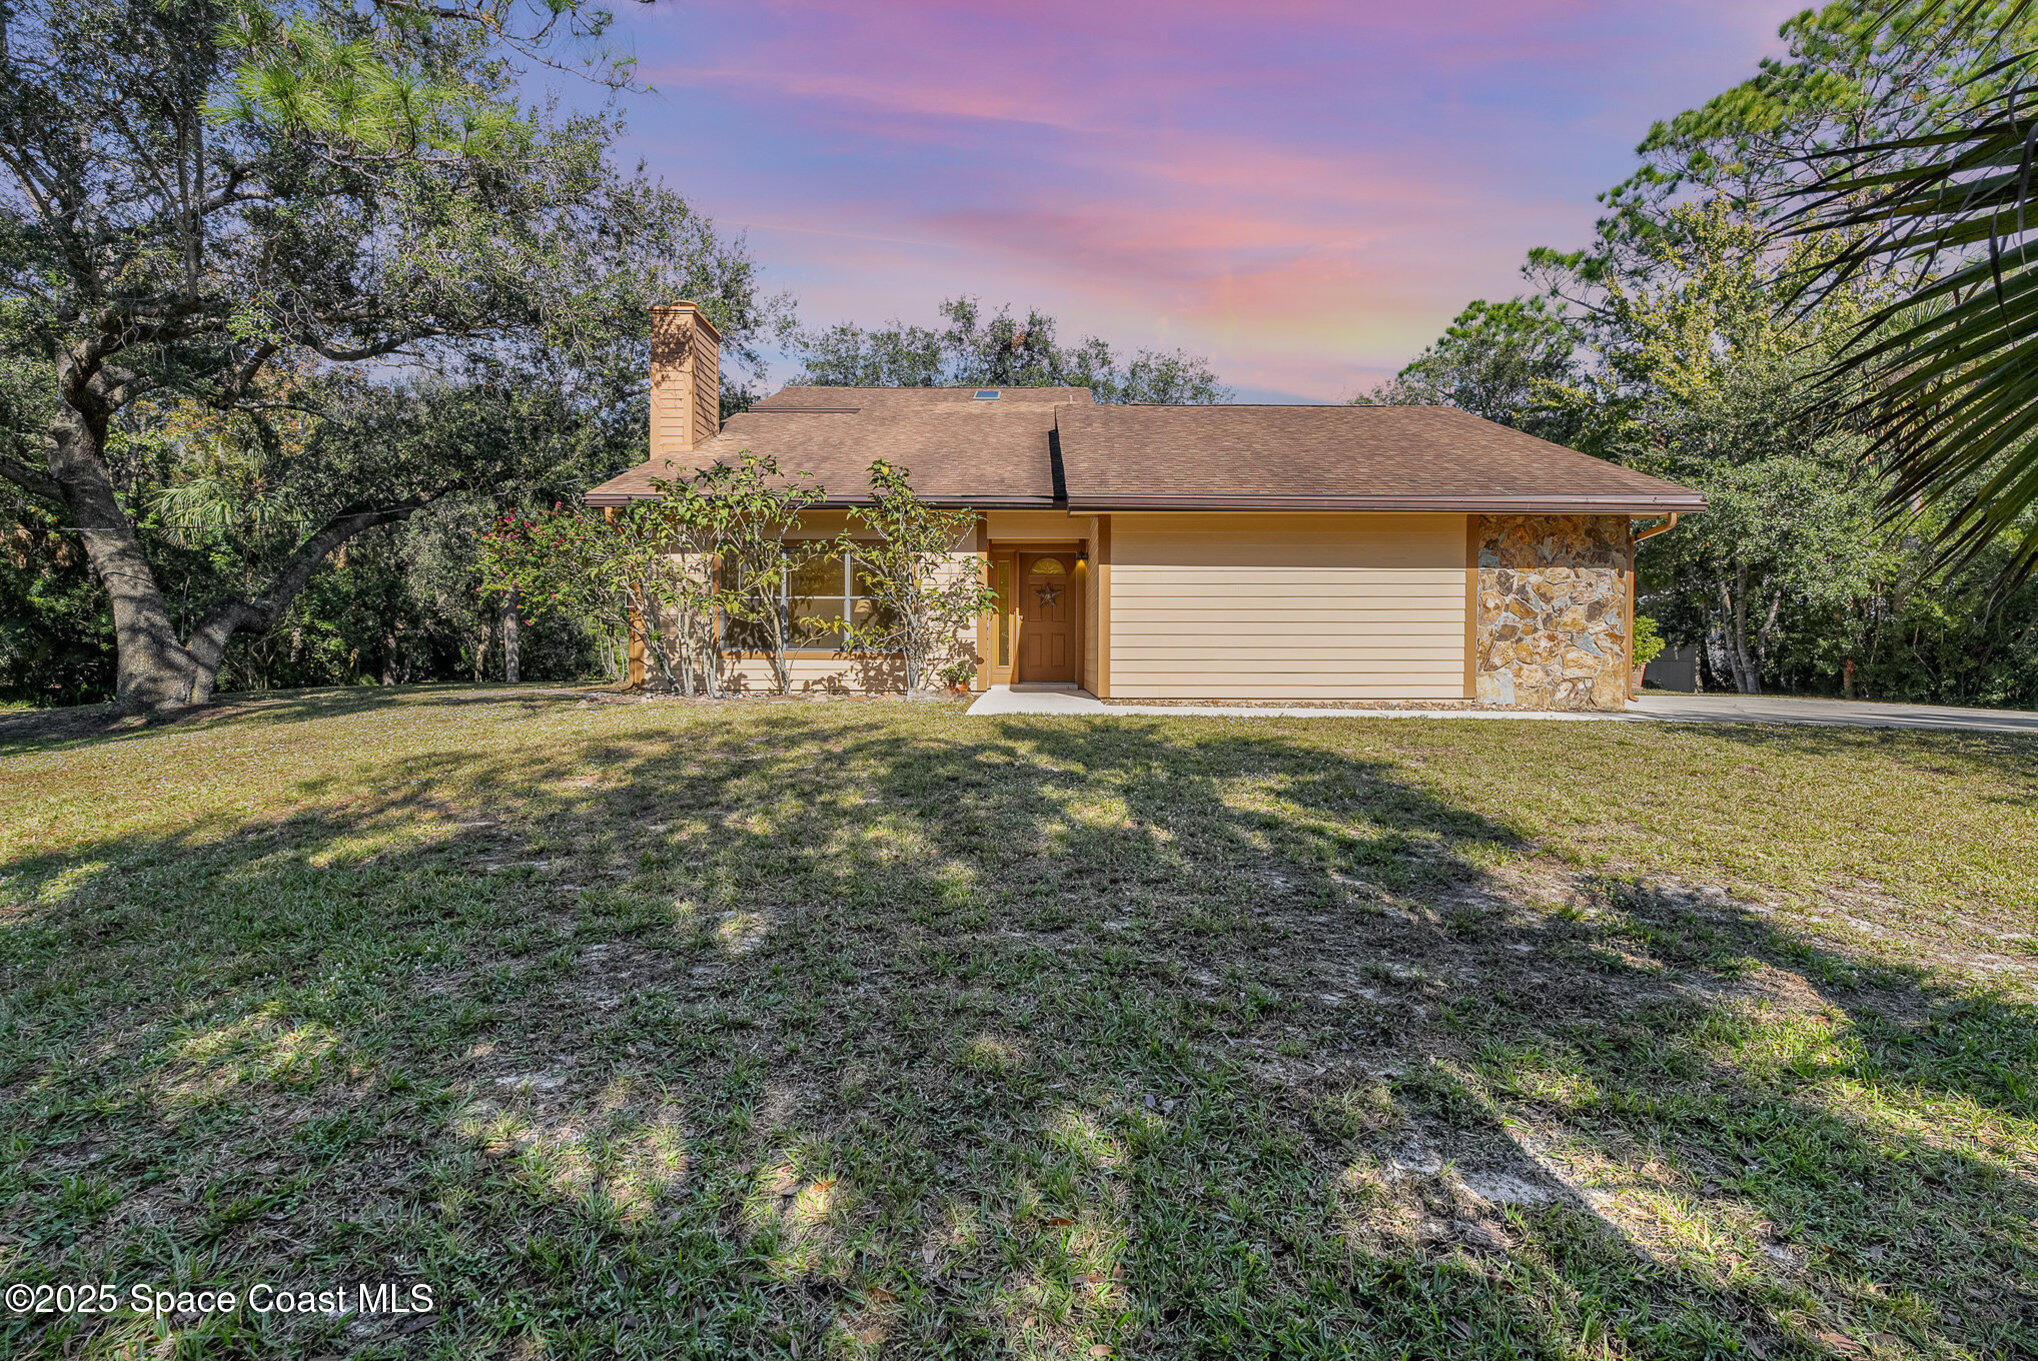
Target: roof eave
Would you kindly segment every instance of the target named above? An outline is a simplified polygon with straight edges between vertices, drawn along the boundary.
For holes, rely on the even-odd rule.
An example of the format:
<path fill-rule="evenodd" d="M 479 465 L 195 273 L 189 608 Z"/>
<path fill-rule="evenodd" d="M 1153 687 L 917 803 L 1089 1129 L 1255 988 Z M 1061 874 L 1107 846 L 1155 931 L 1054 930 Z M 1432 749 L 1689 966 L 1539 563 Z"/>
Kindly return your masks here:
<path fill-rule="evenodd" d="M 1246 510 L 1275 511 L 1345 511 L 1510 514 L 1626 514 L 1634 516 L 1701 513 L 1708 507 L 1699 495 L 1539 496 L 1474 496 L 1400 495 L 1336 496 L 1217 495 L 1069 498 L 936 494 L 922 496 L 928 504 L 945 509 L 1065 509 L 1072 514 L 1154 511 Z M 654 492 L 603 491 L 598 489 L 586 493 L 585 503 L 603 509 L 658 497 Z M 870 498 L 830 498 L 816 504 L 816 509 L 846 509 L 870 504 Z"/>
<path fill-rule="evenodd" d="M 1071 493 L 1067 503 L 1070 513 L 1212 510 L 1430 512 L 1509 514 L 1622 514 L 1652 516 L 1670 513 L 1697 513 L 1706 509 L 1704 498 L 1695 494 L 1545 495 L 1403 495 L 1291 496 L 1255 494 L 1212 494 L 1169 496 L 1087 496 Z"/>
<path fill-rule="evenodd" d="M 947 494 L 922 494 L 920 499 L 927 504 L 942 509 L 1000 510 L 1005 509 L 1060 509 L 1064 503 L 1052 497 L 1036 496 L 970 496 Z M 597 508 L 621 506 L 633 501 L 658 499 L 658 492 L 606 492 L 596 489 L 584 495 L 585 504 Z M 850 498 L 831 497 L 812 504 L 809 509 L 834 510 L 848 509 L 873 504 L 869 496 Z"/>

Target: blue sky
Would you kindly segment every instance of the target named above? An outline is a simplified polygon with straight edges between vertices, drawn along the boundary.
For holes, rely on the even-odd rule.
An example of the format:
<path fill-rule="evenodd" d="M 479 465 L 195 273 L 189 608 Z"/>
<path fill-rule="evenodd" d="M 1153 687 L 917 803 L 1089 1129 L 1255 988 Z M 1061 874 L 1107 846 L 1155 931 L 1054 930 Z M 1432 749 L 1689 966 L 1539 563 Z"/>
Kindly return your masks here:
<path fill-rule="evenodd" d="M 616 30 L 652 91 L 628 96 L 626 148 L 730 230 L 745 232 L 772 288 L 791 291 L 806 323 L 932 321 L 941 299 L 959 293 L 1051 311 L 1073 337 L 1094 332 L 1122 347 L 1182 346 L 1207 355 L 1243 399 L 1341 401 L 1405 363 L 1472 297 L 1513 294 L 1529 247 L 1582 245 L 1596 215 L 1595 195 L 1627 174 L 1646 128 L 1747 76 L 1796 6 L 1728 0 L 1437 0 L 1433 3 L 1070 3 L 912 3 L 907 0 L 751 1 L 623 6 Z"/>

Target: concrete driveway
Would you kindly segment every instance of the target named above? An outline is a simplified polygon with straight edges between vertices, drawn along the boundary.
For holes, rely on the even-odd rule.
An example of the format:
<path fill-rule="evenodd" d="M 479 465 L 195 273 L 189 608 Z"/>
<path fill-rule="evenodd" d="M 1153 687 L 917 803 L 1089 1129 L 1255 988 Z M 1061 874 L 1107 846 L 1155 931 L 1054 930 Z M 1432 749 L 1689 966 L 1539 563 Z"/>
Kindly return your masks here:
<path fill-rule="evenodd" d="M 1622 722 L 1715 722 L 1881 728 L 1906 728 L 2014 734 L 2038 737 L 2038 712 L 1786 697 L 1648 693 L 1620 713 L 1586 713 L 1464 709 L 1338 709 L 1276 706 L 1250 708 L 1216 705 L 1109 705 L 1074 686 L 994 686 L 971 705 L 969 714 L 1148 716 L 1299 717 L 1326 719 L 1359 717 Z"/>
<path fill-rule="evenodd" d="M 2038 712 L 1812 698 L 1649 692 L 1629 706 L 1629 715 L 1668 721 L 1770 723 L 1873 728 L 1907 728 L 2038 735 Z"/>

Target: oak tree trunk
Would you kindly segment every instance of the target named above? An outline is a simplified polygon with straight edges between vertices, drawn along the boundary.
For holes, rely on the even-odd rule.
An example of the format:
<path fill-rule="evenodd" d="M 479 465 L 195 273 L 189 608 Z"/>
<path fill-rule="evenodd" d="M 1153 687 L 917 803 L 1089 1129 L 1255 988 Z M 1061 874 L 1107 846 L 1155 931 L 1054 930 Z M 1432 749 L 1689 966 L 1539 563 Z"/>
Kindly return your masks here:
<path fill-rule="evenodd" d="M 1722 582 L 1719 588 L 1726 614 L 1725 645 L 1731 674 L 1737 691 L 1743 694 L 1761 694 L 1760 664 L 1751 650 L 1747 612 L 1748 573 L 1743 569 L 1737 571 L 1732 589 Z"/>
<path fill-rule="evenodd" d="M 154 709 L 199 702 L 210 693 L 211 676 L 200 677 L 198 664 L 178 640 L 168 609 L 146 557 L 138 534 L 115 497 L 104 464 L 105 417 L 67 408 L 51 430 L 55 438 L 48 464 L 82 540 L 91 569 L 108 593 L 117 646 L 116 698 L 123 708 Z"/>
<path fill-rule="evenodd" d="M 64 356 L 58 363 L 59 410 L 47 430 L 50 440 L 45 473 L 10 459 L 0 462 L 0 474 L 36 495 L 61 501 L 76 526 L 93 574 L 107 592 L 116 640 L 116 699 L 129 710 L 159 710 L 209 702 L 229 639 L 238 631 L 262 632 L 272 628 L 329 554 L 365 529 L 405 519 L 425 502 L 419 499 L 379 508 L 359 506 L 343 509 L 285 558 L 262 595 L 216 602 L 181 642 L 166 601 L 150 567 L 139 532 L 117 498 L 105 455 L 111 415 L 123 403 L 122 387 L 132 378 L 94 367 L 90 354 Z"/>
<path fill-rule="evenodd" d="M 519 633 L 518 602 L 516 592 L 511 591 L 504 594 L 500 617 L 500 629 L 505 681 L 514 684 L 520 680 Z"/>

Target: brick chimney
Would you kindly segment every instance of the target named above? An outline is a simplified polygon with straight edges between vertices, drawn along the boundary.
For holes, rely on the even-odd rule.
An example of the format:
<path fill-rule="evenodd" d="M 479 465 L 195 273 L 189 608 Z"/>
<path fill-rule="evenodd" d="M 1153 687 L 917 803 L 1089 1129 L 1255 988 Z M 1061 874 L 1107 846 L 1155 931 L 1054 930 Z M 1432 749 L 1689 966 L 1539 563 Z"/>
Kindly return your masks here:
<path fill-rule="evenodd" d="M 650 358 L 650 460 L 688 453 L 719 432 L 719 333 L 694 302 L 684 302 L 652 307 L 652 334 Z"/>

